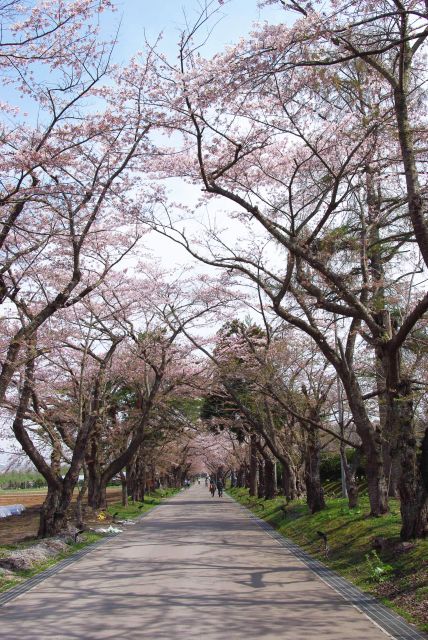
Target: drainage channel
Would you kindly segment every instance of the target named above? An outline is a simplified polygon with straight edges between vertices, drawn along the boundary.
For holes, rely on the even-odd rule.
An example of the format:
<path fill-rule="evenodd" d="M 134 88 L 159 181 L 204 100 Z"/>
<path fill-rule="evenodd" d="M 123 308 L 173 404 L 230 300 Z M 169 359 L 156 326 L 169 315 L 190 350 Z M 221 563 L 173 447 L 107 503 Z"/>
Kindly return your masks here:
<path fill-rule="evenodd" d="M 295 556 L 324 582 L 351 604 L 363 613 L 384 632 L 395 640 L 428 640 L 428 636 L 414 628 L 403 619 L 385 606 L 372 596 L 363 592 L 325 565 L 308 554 L 299 546 L 276 531 L 272 526 L 261 519 L 241 504 L 237 503 L 248 516 L 273 539 Z"/>

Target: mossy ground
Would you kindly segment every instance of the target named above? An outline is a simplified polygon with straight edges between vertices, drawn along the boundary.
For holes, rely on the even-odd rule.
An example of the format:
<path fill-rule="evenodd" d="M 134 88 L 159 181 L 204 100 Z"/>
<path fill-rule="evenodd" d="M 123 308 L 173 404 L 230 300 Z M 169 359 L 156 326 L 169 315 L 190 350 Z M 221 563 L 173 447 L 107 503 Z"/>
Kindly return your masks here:
<path fill-rule="evenodd" d="M 362 589 L 371 593 L 423 630 L 428 632 L 428 540 L 416 541 L 414 547 L 405 553 L 387 552 L 380 554 L 377 561 L 372 554 L 372 541 L 376 536 L 399 542 L 400 524 L 399 504 L 395 499 L 390 502 L 391 512 L 380 518 L 369 517 L 369 505 L 367 497 L 363 495 L 358 508 L 349 510 L 346 498 L 331 498 L 327 500 L 327 508 L 321 512 L 311 515 L 304 501 L 297 501 L 286 505 L 283 497 L 267 500 L 250 498 L 247 489 L 231 489 L 227 492 L 235 499 L 249 508 L 258 516 L 269 523 L 285 536 L 301 546 L 305 551 L 317 558 Z M 325 558 L 324 545 L 316 531 L 322 531 L 328 536 L 329 558 Z M 379 573 L 373 571 L 374 566 L 380 567 Z M 371 559 L 371 565 L 367 558 L 367 554 Z"/>

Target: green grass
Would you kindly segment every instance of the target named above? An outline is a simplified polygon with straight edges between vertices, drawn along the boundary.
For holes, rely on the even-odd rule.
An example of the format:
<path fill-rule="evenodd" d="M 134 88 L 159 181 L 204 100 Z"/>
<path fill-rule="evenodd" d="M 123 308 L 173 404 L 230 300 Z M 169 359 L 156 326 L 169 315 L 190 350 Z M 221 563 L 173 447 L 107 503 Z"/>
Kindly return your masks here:
<path fill-rule="evenodd" d="M 230 489 L 229 494 L 277 529 L 286 537 L 297 543 L 307 552 L 317 558 L 362 589 L 375 595 L 410 621 L 416 623 L 423 631 L 428 631 L 428 624 L 423 609 L 428 610 L 427 564 L 428 552 L 428 540 L 417 541 L 413 549 L 404 553 L 386 552 L 380 556 L 379 567 L 391 565 L 390 576 L 387 568 L 378 582 L 366 557 L 372 550 L 372 540 L 376 537 L 387 538 L 399 542 L 400 522 L 399 505 L 397 500 L 390 500 L 391 512 L 380 518 L 369 517 L 369 505 L 367 497 L 363 495 L 359 508 L 352 510 L 348 509 L 347 500 L 342 498 L 331 498 L 327 500 L 327 508 L 321 512 L 311 515 L 304 501 L 296 501 L 286 506 L 282 496 L 271 500 L 263 500 L 248 497 L 248 489 Z M 316 531 L 327 533 L 330 549 L 329 557 L 325 559 L 323 543 Z"/>
<path fill-rule="evenodd" d="M 341 481 L 331 481 L 327 480 L 323 485 L 324 494 L 326 498 L 340 498 L 342 494 L 342 488 Z M 360 497 L 367 496 L 367 480 L 362 480 L 358 482 L 358 488 Z"/>
<path fill-rule="evenodd" d="M 115 514 L 115 520 L 133 519 L 143 514 L 155 506 L 159 505 L 163 499 L 170 497 L 179 491 L 179 489 L 158 489 L 150 494 L 146 494 L 144 502 L 132 502 L 130 499 L 128 506 L 124 507 L 119 503 L 113 503 L 107 508 L 107 512 L 112 516 Z"/>

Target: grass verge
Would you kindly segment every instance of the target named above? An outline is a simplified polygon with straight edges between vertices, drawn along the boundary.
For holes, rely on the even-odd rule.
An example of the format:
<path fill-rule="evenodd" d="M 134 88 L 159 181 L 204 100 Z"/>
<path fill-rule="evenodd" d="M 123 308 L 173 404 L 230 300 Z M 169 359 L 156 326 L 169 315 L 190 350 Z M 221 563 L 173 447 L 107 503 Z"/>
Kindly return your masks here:
<path fill-rule="evenodd" d="M 81 535 L 81 539 L 76 543 L 68 545 L 66 550 L 40 563 L 38 563 L 30 569 L 26 570 L 13 571 L 13 575 L 0 575 L 0 594 L 45 570 L 55 565 L 62 560 L 72 555 L 82 549 L 102 539 L 105 535 L 92 532 L 86 532 Z M 24 550 L 36 544 L 40 540 L 36 540 L 16 544 L 0 546 L 0 557 L 6 555 L 9 550 Z"/>
<path fill-rule="evenodd" d="M 26 580 L 55 565 L 62 560 L 71 556 L 82 549 L 104 538 L 106 534 L 100 534 L 90 531 L 81 534 L 79 541 L 73 544 L 69 544 L 64 552 L 58 554 L 38 564 L 27 570 L 14 571 L 13 576 L 7 574 L 3 576 L 0 568 L 0 594 L 16 586 Z M 112 523 L 112 517 L 115 513 L 115 520 L 135 519 L 159 504 L 165 499 L 175 494 L 179 489 L 164 489 L 162 490 L 157 490 L 151 494 L 147 495 L 143 503 L 140 502 L 136 503 L 130 502 L 128 506 L 124 507 L 119 503 L 114 503 L 109 506 L 105 513 L 105 518 L 100 518 L 99 526 L 108 525 Z M 0 546 L 0 557 L 7 555 L 7 552 L 13 550 L 24 550 L 42 541 L 35 538 L 21 543 Z"/>
<path fill-rule="evenodd" d="M 379 518 L 369 517 L 369 505 L 367 497 L 362 497 L 358 509 L 349 510 L 346 499 L 338 498 L 328 500 L 326 509 L 311 516 L 304 501 L 296 501 L 285 506 L 284 497 L 279 497 L 269 501 L 249 497 L 247 489 L 229 489 L 228 493 L 239 502 L 249 508 L 259 517 L 269 523 L 283 535 L 298 544 L 308 553 L 321 561 L 364 591 L 369 592 L 409 621 L 417 625 L 420 630 L 428 631 L 428 540 L 419 540 L 407 551 L 398 554 L 395 543 L 399 543 L 400 519 L 398 500 L 390 500 L 391 513 Z M 388 542 L 383 552 L 373 552 L 372 542 L 375 537 L 385 538 Z M 327 534 L 330 549 L 328 558 L 325 557 L 323 542 L 317 531 Z"/>
<path fill-rule="evenodd" d="M 177 493 L 180 489 L 157 489 L 152 493 L 145 496 L 144 502 L 135 502 L 129 501 L 128 505 L 123 507 L 121 503 L 112 503 L 107 509 L 107 513 L 116 520 L 135 519 L 157 505 L 161 504 L 161 502 Z"/>

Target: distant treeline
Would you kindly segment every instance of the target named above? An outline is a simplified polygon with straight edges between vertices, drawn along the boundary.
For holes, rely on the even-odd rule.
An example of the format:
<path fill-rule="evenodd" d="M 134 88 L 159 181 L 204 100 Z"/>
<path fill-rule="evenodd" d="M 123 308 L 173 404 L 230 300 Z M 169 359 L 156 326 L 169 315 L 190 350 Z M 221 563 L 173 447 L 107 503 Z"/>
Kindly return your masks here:
<path fill-rule="evenodd" d="M 29 489 L 30 488 L 41 488 L 46 486 L 46 480 L 38 473 L 34 471 L 7 471 L 9 472 L 0 473 L 0 488 L 4 490 Z"/>

